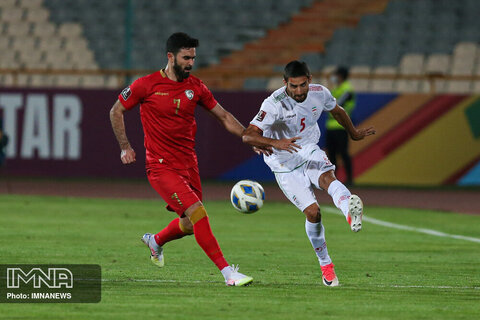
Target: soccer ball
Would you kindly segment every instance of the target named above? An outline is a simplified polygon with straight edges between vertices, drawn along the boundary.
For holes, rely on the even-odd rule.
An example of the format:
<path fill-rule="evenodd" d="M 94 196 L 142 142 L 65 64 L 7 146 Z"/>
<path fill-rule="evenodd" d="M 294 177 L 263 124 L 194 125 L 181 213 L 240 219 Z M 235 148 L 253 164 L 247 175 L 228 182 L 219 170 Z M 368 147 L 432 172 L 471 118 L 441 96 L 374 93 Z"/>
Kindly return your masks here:
<path fill-rule="evenodd" d="M 231 200 L 233 207 L 242 212 L 247 214 L 255 212 L 259 210 L 263 206 L 263 202 L 265 198 L 265 194 L 263 188 L 258 182 L 250 180 L 241 180 L 235 184 L 231 191 Z"/>

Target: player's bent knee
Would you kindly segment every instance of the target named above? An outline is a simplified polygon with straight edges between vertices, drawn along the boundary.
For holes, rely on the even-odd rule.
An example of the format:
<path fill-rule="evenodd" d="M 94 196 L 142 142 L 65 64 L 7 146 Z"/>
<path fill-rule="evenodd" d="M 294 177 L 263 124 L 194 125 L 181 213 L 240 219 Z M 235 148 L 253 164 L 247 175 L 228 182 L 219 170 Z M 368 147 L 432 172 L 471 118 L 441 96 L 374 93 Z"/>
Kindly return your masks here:
<path fill-rule="evenodd" d="M 320 222 L 321 218 L 320 209 L 317 204 L 314 203 L 308 207 L 303 211 L 308 221 L 313 223 Z"/>
<path fill-rule="evenodd" d="M 319 180 L 319 186 L 324 190 L 328 190 L 330 183 L 336 180 L 336 178 L 333 170 L 330 170 L 320 175 Z"/>
<path fill-rule="evenodd" d="M 318 211 L 314 213 L 313 212 L 305 215 L 307 216 L 306 217 L 309 222 L 313 223 L 317 223 L 321 221 L 321 216 L 319 211 Z"/>
<path fill-rule="evenodd" d="M 193 226 L 189 219 L 186 218 L 184 219 L 181 218 L 179 222 L 179 227 L 184 234 L 189 235 L 193 234 Z"/>
<path fill-rule="evenodd" d="M 206 211 L 204 207 L 202 206 L 200 206 L 193 210 L 193 212 L 189 215 L 189 219 L 193 225 L 203 218 L 208 216 Z"/>

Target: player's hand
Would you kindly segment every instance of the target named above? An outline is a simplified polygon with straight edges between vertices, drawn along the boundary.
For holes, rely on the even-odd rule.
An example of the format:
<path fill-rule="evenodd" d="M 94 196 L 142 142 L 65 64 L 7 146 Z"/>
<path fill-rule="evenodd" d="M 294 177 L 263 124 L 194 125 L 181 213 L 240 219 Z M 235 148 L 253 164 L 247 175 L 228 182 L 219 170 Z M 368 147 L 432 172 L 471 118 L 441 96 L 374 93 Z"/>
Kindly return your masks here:
<path fill-rule="evenodd" d="M 253 151 L 259 155 L 263 155 L 261 154 L 268 156 L 272 154 L 273 153 L 273 149 L 270 147 L 259 147 L 253 146 Z"/>
<path fill-rule="evenodd" d="M 120 157 L 123 164 L 130 164 L 135 162 L 136 160 L 136 156 L 135 152 L 132 148 L 128 148 L 121 151 L 121 153 Z"/>
<path fill-rule="evenodd" d="M 351 136 L 352 140 L 353 140 L 357 141 L 362 139 L 367 136 L 372 135 L 373 135 L 377 132 L 376 131 L 373 126 L 367 128 L 357 129 Z"/>
<path fill-rule="evenodd" d="M 298 141 L 297 140 L 301 139 L 301 137 L 293 137 L 295 138 L 283 139 L 275 140 L 275 143 L 272 144 L 274 148 L 278 149 L 279 150 L 285 150 L 291 153 L 297 152 L 302 147 L 294 142 Z"/>

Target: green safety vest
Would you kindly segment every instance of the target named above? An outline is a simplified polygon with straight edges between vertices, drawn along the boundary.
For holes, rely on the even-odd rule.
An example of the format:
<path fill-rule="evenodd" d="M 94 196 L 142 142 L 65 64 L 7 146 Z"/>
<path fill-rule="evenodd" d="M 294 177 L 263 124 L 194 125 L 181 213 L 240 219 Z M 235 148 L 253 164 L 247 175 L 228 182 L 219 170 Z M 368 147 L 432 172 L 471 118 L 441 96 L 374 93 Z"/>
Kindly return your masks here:
<path fill-rule="evenodd" d="M 337 104 L 344 108 L 347 114 L 351 117 L 351 115 L 356 103 L 356 97 L 352 86 L 349 81 L 344 81 L 341 85 L 331 90 L 332 95 L 337 99 Z M 331 130 L 344 129 L 336 120 L 329 111 L 328 116 L 326 123 L 326 129 Z"/>

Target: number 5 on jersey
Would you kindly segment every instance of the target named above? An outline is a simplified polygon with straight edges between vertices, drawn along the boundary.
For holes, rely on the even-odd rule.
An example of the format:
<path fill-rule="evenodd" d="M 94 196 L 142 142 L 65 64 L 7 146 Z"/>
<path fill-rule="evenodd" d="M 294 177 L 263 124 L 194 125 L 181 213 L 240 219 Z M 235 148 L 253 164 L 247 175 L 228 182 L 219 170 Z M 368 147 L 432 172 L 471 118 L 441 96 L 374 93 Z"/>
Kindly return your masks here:
<path fill-rule="evenodd" d="M 179 99 L 173 99 L 173 101 L 176 106 L 175 114 L 178 114 L 180 107 L 181 100 Z"/>
<path fill-rule="evenodd" d="M 300 124 L 301 127 L 300 132 L 301 132 L 305 129 L 306 125 L 305 124 L 305 119 L 307 118 L 302 118 Z"/>

